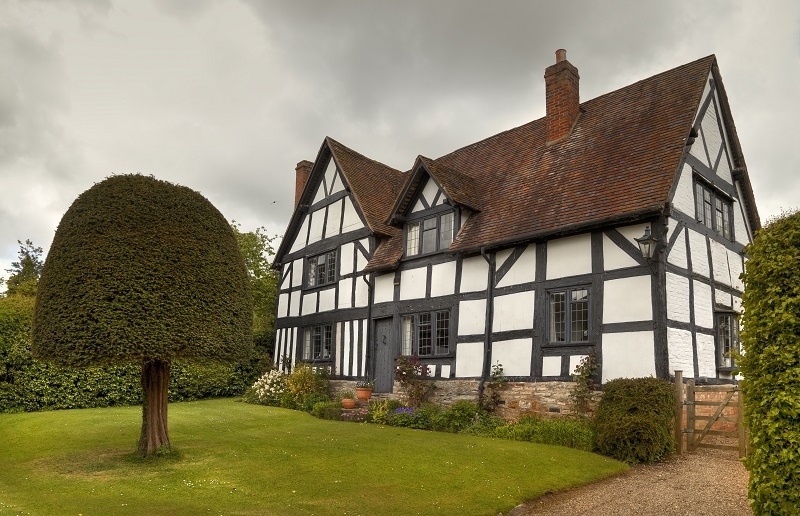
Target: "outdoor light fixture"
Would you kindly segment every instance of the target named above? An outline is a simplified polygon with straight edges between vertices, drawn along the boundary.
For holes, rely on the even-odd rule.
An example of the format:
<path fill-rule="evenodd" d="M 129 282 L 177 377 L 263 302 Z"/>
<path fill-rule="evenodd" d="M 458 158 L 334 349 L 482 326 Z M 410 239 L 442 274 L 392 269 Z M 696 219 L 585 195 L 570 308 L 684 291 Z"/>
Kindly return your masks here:
<path fill-rule="evenodd" d="M 653 264 L 653 260 L 656 253 L 656 248 L 658 243 L 658 239 L 652 235 L 650 226 L 647 226 L 643 236 L 635 239 L 638 245 L 643 258 L 647 261 L 651 268 L 654 269 Z"/>

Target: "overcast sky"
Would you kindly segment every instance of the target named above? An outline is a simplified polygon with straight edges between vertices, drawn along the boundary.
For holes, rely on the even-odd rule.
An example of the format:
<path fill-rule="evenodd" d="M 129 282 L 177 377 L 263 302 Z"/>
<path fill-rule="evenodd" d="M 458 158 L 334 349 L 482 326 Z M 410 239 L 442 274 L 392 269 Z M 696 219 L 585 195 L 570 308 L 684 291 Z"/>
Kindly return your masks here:
<path fill-rule="evenodd" d="M 797 123 L 800 112 L 800 1 L 620 1 L 616 2 L 440 1 L 75 0 L 71 1 L 0 0 L 0 276 L 17 256 L 17 240 L 30 239 L 47 251 L 61 216 L 79 194 L 111 174 L 140 172 L 196 189 L 209 199 L 228 219 L 239 221 L 245 231 L 264 225 L 270 233 L 282 235 L 292 211 L 296 162 L 314 159 L 326 134 L 372 158 L 404 171 L 411 167 L 417 154 L 435 157 L 544 115 L 544 69 L 555 62 L 555 49 L 564 48 L 580 73 L 582 101 L 710 54 L 716 54 L 763 221 L 800 204 L 800 158 Z"/>

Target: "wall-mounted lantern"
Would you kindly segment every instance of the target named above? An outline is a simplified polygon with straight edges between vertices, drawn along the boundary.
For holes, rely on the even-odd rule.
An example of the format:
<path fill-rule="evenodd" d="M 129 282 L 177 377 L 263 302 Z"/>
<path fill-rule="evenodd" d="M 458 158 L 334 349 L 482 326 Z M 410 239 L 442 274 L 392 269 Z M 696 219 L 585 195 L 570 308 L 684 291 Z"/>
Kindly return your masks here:
<path fill-rule="evenodd" d="M 653 271 L 655 272 L 654 265 L 654 257 L 656 256 L 658 243 L 659 243 L 657 238 L 651 234 L 651 230 L 650 226 L 647 226 L 643 236 L 635 239 L 643 258 L 647 261 Z"/>

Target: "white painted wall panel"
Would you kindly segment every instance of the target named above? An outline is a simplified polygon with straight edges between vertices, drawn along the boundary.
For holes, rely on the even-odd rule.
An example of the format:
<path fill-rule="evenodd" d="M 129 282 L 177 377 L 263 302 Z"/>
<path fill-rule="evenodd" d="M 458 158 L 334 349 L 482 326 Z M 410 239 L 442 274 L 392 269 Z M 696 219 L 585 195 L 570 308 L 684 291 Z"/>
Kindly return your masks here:
<path fill-rule="evenodd" d="M 732 295 L 719 289 L 715 289 L 714 297 L 714 301 L 715 305 L 721 306 L 732 309 L 733 304 L 732 303 Z"/>
<path fill-rule="evenodd" d="M 352 369 L 350 365 L 351 346 L 350 345 L 350 321 L 346 321 L 336 326 L 344 326 L 340 336 L 343 342 L 343 347 L 342 345 L 343 353 L 342 355 L 343 359 L 343 366 L 342 371 L 344 375 L 349 376 L 352 374 Z"/>
<path fill-rule="evenodd" d="M 667 255 L 668 262 L 681 268 L 688 269 L 688 264 L 687 251 L 685 237 L 685 229 L 681 227 L 680 234 Z"/>
<path fill-rule="evenodd" d="M 312 205 L 317 203 L 321 201 L 325 198 L 325 191 L 324 186 L 321 181 L 320 182 L 317 186 L 317 187 L 314 198 L 312 202 Z"/>
<path fill-rule="evenodd" d="M 507 376 L 530 376 L 531 370 L 532 339 L 518 339 L 493 342 L 492 349 L 491 364 L 493 366 L 499 362 L 503 367 L 504 374 Z"/>
<path fill-rule="evenodd" d="M 716 354 L 714 340 L 714 336 L 697 333 L 696 337 L 697 343 L 698 365 L 698 373 L 700 377 L 705 377 L 712 378 L 716 377 Z"/>
<path fill-rule="evenodd" d="M 324 290 L 319 291 L 319 307 L 318 311 L 323 312 L 333 310 L 337 307 L 335 306 L 336 300 L 336 288 L 329 288 Z"/>
<path fill-rule="evenodd" d="M 542 376 L 560 376 L 561 372 L 561 364 L 562 360 L 560 356 L 545 356 L 542 360 Z"/>
<path fill-rule="evenodd" d="M 715 282 L 730 286 L 732 284 L 731 275 L 728 264 L 728 253 L 726 248 L 718 242 L 711 240 L 710 243 L 712 263 Z"/>
<path fill-rule="evenodd" d="M 690 286 L 688 278 L 667 272 L 666 277 L 667 311 L 667 318 L 673 320 L 690 323 Z"/>
<path fill-rule="evenodd" d="M 288 316 L 289 298 L 289 293 L 283 293 L 279 295 L 278 302 L 277 317 L 284 317 Z"/>
<path fill-rule="evenodd" d="M 400 300 L 416 299 L 425 297 L 427 282 L 427 267 L 414 268 L 416 269 L 403 270 L 401 273 L 400 296 Z"/>
<path fill-rule="evenodd" d="M 302 298 L 302 315 L 307 315 L 311 314 L 316 313 L 317 294 L 318 293 L 314 292 L 309 294 L 304 294 Z"/>
<path fill-rule="evenodd" d="M 289 289 L 291 286 L 291 264 L 286 264 L 282 265 L 281 274 L 282 279 L 279 288 L 281 290 Z"/>
<path fill-rule="evenodd" d="M 315 211 L 310 214 L 311 220 L 311 224 L 308 241 L 309 245 L 322 239 L 322 233 L 324 225 L 324 220 L 326 208 L 322 208 L 316 211 Z"/>
<path fill-rule="evenodd" d="M 347 278 L 339 281 L 338 296 L 338 309 L 348 308 L 352 308 L 352 292 L 353 278 Z"/>
<path fill-rule="evenodd" d="M 345 233 L 363 228 L 364 225 L 353 204 L 349 196 L 343 199 L 344 213 L 343 223 L 341 233 Z"/>
<path fill-rule="evenodd" d="M 471 342 L 469 343 L 461 343 L 457 344 L 456 362 L 456 377 L 474 377 L 482 375 L 483 359 L 483 342 Z"/>
<path fill-rule="evenodd" d="M 355 307 L 365 307 L 368 305 L 369 297 L 369 293 L 368 286 L 364 280 L 362 275 L 356 278 L 356 284 Z"/>
<path fill-rule="evenodd" d="M 292 287 L 298 287 L 302 286 L 303 278 L 303 265 L 304 259 L 300 258 L 293 261 L 292 270 L 292 281 L 291 283 Z"/>
<path fill-rule="evenodd" d="M 361 272 L 367 266 L 368 260 L 364 254 L 359 250 L 356 253 L 356 271 Z M 368 246 L 364 248 L 368 249 Z"/>
<path fill-rule="evenodd" d="M 334 323 L 334 331 L 336 336 L 334 345 L 335 353 L 335 359 L 333 362 L 333 366 L 334 374 L 341 375 L 342 371 L 340 364 L 339 357 L 341 357 L 343 352 L 342 325 L 342 323 Z"/>
<path fill-rule="evenodd" d="M 705 277 L 710 278 L 710 273 L 707 246 L 705 236 L 693 230 L 687 228 L 689 236 L 690 251 L 691 255 L 693 272 Z"/>
<path fill-rule="evenodd" d="M 737 200 L 734 200 L 733 208 L 734 226 L 734 236 L 736 241 L 744 245 L 750 243 L 750 239 L 747 230 L 743 209 L 743 204 Z"/>
<path fill-rule="evenodd" d="M 607 333 L 603 335 L 602 348 L 602 381 L 604 382 L 617 378 L 656 377 L 654 351 L 654 339 L 652 331 L 642 331 L 640 332 L 618 333 Z"/>
<path fill-rule="evenodd" d="M 458 335 L 469 335 L 482 334 L 485 332 L 486 310 L 486 300 L 481 299 L 477 300 L 459 301 L 459 310 Z"/>
<path fill-rule="evenodd" d="M 635 239 L 640 238 L 644 235 L 645 229 L 650 225 L 645 223 L 643 224 L 636 224 L 627 226 L 617 227 L 617 231 L 624 237 L 634 246 L 638 249 L 638 244 Z"/>
<path fill-rule="evenodd" d="M 462 271 L 460 291 L 462 293 L 478 291 L 483 291 L 487 289 L 488 275 L 488 264 L 482 256 L 478 255 L 473 257 L 467 258 L 462 261 Z"/>
<path fill-rule="evenodd" d="M 733 287 L 740 291 L 744 291 L 744 286 L 740 276 L 743 272 L 742 257 L 737 253 L 728 249 L 728 261 Z"/>
<path fill-rule="evenodd" d="M 711 295 L 711 287 L 699 281 L 693 281 L 694 301 L 695 324 L 702 327 L 709 329 L 713 328 L 713 307 Z"/>
<path fill-rule="evenodd" d="M 433 207 L 435 197 L 439 190 L 438 185 L 433 180 L 429 178 L 426 183 L 423 189 L 422 194 L 429 206 Z"/>
<path fill-rule="evenodd" d="M 577 366 L 579 366 L 581 361 L 587 357 L 587 355 L 571 355 L 569 361 L 569 367 L 568 371 L 571 375 L 574 373 Z"/>
<path fill-rule="evenodd" d="M 346 275 L 352 273 L 354 269 L 354 244 L 350 242 L 342 245 L 340 250 L 339 271 L 340 276 Z"/>
<path fill-rule="evenodd" d="M 494 298 L 493 332 L 527 329 L 533 328 L 534 290 L 498 296 Z"/>
<path fill-rule="evenodd" d="M 591 242 L 589 233 L 553 240 L 547 242 L 547 271 L 546 276 L 548 280 L 558 278 L 591 273 Z"/>
<path fill-rule="evenodd" d="M 422 201 L 421 200 L 417 200 L 411 212 L 412 213 L 414 213 L 422 211 L 426 209 L 426 208 Z"/>
<path fill-rule="evenodd" d="M 692 335 L 690 331 L 674 328 L 667 328 L 667 337 L 669 364 L 669 373 L 673 375 L 675 370 L 682 370 L 684 378 L 690 378 L 694 377 L 694 367 L 693 354 Z"/>
<path fill-rule="evenodd" d="M 603 323 L 610 323 L 652 320 L 651 275 L 647 275 L 604 281 Z"/>
<path fill-rule="evenodd" d="M 432 266 L 431 285 L 431 297 L 435 297 L 454 294 L 455 285 L 456 261 L 451 261 Z"/>
<path fill-rule="evenodd" d="M 293 369 L 297 360 L 298 342 L 298 328 L 294 327 L 291 331 L 290 357 L 290 362 Z"/>
<path fill-rule="evenodd" d="M 609 238 L 605 235 L 603 235 L 603 264 L 606 271 L 636 266 L 640 264 L 635 260 L 618 246 Z"/>
<path fill-rule="evenodd" d="M 732 175 L 730 165 L 729 156 L 726 150 L 723 150 L 720 162 L 717 168 L 717 174 L 722 180 L 731 185 L 733 184 Z"/>
<path fill-rule="evenodd" d="M 295 317 L 300 315 L 301 301 L 301 292 L 302 291 L 299 290 L 291 292 L 290 300 L 289 315 L 291 317 Z"/>
<path fill-rule="evenodd" d="M 393 301 L 394 295 L 394 273 L 389 273 L 383 275 L 375 276 L 375 285 L 374 300 L 375 304 L 380 303 Z"/>
<path fill-rule="evenodd" d="M 307 242 L 308 222 L 309 216 L 304 214 L 300 228 L 291 247 L 289 252 L 292 253 L 297 251 L 305 247 Z"/>
<path fill-rule="evenodd" d="M 328 206 L 327 221 L 325 225 L 325 238 L 329 238 L 340 234 L 341 226 L 341 219 L 342 201 L 339 201 Z"/>
<path fill-rule="evenodd" d="M 672 201 L 673 208 L 682 213 L 694 217 L 695 212 L 693 179 L 692 175 L 693 173 L 690 165 L 684 164 L 681 171 Z"/>
<path fill-rule="evenodd" d="M 441 370 L 441 377 L 444 378 L 449 378 L 450 376 L 451 370 L 451 366 L 448 364 L 444 365 L 442 365 Z"/>
<path fill-rule="evenodd" d="M 523 253 L 514 264 L 498 284 L 498 287 L 502 287 L 532 282 L 535 280 L 536 256 L 536 244 L 530 244 L 525 249 Z"/>

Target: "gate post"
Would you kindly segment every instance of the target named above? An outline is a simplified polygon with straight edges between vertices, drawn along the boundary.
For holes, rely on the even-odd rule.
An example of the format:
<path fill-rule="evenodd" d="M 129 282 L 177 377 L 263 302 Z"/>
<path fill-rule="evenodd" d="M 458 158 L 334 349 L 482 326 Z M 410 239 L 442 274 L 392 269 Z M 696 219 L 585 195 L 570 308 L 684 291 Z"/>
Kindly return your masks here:
<path fill-rule="evenodd" d="M 676 452 L 678 455 L 682 454 L 683 448 L 683 391 L 682 370 L 675 370 L 674 378 L 675 384 L 675 393 L 676 397 L 675 416 L 674 433 Z"/>
<path fill-rule="evenodd" d="M 746 432 L 743 403 L 743 393 L 740 384 L 737 388 L 738 392 L 738 403 L 737 401 L 738 409 L 738 436 L 739 458 L 743 458 L 747 456 L 747 441 L 748 437 Z"/>
<path fill-rule="evenodd" d="M 695 383 L 694 379 L 688 379 L 686 388 L 687 410 L 687 451 L 692 452 L 695 448 L 694 434 L 695 428 L 695 401 L 696 397 L 695 392 Z"/>

